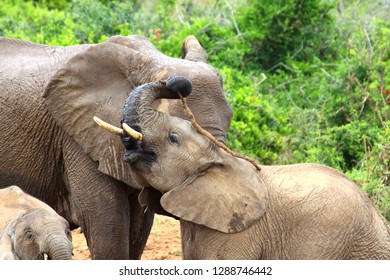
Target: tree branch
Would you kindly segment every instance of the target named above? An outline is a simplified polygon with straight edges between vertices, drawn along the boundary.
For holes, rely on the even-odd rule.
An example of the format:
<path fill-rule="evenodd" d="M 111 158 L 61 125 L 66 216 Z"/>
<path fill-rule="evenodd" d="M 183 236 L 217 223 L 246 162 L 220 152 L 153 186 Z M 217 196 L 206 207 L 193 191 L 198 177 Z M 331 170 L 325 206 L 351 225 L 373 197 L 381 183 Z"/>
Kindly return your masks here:
<path fill-rule="evenodd" d="M 194 116 L 188 106 L 185 98 L 179 93 L 178 93 L 183 105 L 184 112 L 189 119 L 191 123 L 199 133 L 200 133 L 209 139 L 216 145 L 231 155 L 235 157 L 243 159 L 251 163 L 257 170 L 261 170 L 261 168 L 254 159 L 248 157 L 240 154 L 234 151 L 230 150 L 227 146 L 220 142 L 207 131 L 200 127 L 200 126 L 196 121 Z"/>

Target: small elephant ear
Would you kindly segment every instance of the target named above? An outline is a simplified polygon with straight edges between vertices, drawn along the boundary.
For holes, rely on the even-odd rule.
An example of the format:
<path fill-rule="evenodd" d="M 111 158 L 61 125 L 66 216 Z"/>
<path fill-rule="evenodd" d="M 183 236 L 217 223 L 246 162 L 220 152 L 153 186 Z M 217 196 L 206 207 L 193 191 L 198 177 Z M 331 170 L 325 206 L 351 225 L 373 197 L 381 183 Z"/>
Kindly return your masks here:
<path fill-rule="evenodd" d="M 9 232 L 9 228 L 8 226 L 5 230 L 4 228 L 2 235 L 0 235 L 0 260 L 19 260 L 19 259 L 15 253 L 14 247 L 13 244 L 11 237 L 8 233 Z"/>
<path fill-rule="evenodd" d="M 188 60 L 198 62 L 202 62 L 207 63 L 206 53 L 195 36 L 191 35 L 190 35 L 185 38 L 185 39 L 182 46 L 182 58 Z"/>
<path fill-rule="evenodd" d="M 127 184 L 135 186 L 131 174 L 130 167 L 122 160 L 123 150 L 120 137 L 113 135 L 102 129 L 92 120 L 94 115 L 112 124 L 120 126 L 123 104 L 129 93 L 135 86 L 129 78 L 132 70 L 131 65 L 136 65 L 139 72 L 150 61 L 138 52 L 124 45 L 110 42 L 105 42 L 100 44 L 91 46 L 73 57 L 53 76 L 45 91 L 43 96 L 46 100 L 49 110 L 59 126 L 63 128 L 82 148 L 92 159 L 99 162 L 99 170 L 105 174 L 109 175 Z"/>
<path fill-rule="evenodd" d="M 214 166 L 204 175 L 199 177 L 190 184 L 176 188 L 164 194 L 161 200 L 162 207 L 167 211 L 184 220 L 192 222 L 226 233 L 234 233 L 242 231 L 248 228 L 256 221 L 260 219 L 267 209 L 268 201 L 268 192 L 265 184 L 257 172 L 250 168 L 234 168 L 223 166 Z"/>

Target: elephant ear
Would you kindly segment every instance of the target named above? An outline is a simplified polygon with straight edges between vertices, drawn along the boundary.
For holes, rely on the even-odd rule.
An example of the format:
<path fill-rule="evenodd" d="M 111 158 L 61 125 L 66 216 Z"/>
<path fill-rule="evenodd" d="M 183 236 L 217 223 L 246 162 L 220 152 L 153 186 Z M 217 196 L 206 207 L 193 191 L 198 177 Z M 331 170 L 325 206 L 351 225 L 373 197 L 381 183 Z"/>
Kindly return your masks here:
<path fill-rule="evenodd" d="M 12 225 L 7 226 L 3 231 L 3 233 L 0 232 L 0 260 L 19 260 L 19 259 L 15 253 L 15 252 L 11 236 L 10 235 L 9 233 L 11 230 L 13 235 L 13 231 L 10 228 L 10 226 L 14 226 L 14 222 L 12 222 Z"/>
<path fill-rule="evenodd" d="M 206 174 L 200 176 L 191 183 L 174 189 L 164 194 L 161 200 L 162 207 L 167 211 L 184 220 L 192 222 L 226 233 L 234 233 L 242 231 L 248 228 L 264 214 L 267 208 L 268 202 L 268 192 L 265 184 L 257 172 L 245 165 L 248 168 L 232 168 L 228 166 L 215 166 L 208 170 Z"/>
<path fill-rule="evenodd" d="M 207 63 L 207 59 L 205 50 L 204 50 L 195 36 L 191 35 L 190 35 L 185 38 L 185 39 L 182 46 L 182 58 L 188 60 L 196 62 L 202 62 Z"/>
<path fill-rule="evenodd" d="M 100 171 L 130 185 L 135 186 L 130 168 L 122 159 L 122 145 L 119 137 L 113 135 L 101 129 L 93 120 L 93 115 L 111 123 L 120 126 L 123 104 L 129 93 L 136 86 L 128 77 L 137 75 L 135 68 L 139 71 L 150 61 L 140 53 L 124 45 L 110 42 L 105 42 L 100 44 L 91 46 L 73 57 L 54 75 L 46 88 L 43 96 L 51 114 L 55 120 L 82 148 L 92 159 L 99 162 Z M 137 65 L 130 70 L 130 65 Z"/>

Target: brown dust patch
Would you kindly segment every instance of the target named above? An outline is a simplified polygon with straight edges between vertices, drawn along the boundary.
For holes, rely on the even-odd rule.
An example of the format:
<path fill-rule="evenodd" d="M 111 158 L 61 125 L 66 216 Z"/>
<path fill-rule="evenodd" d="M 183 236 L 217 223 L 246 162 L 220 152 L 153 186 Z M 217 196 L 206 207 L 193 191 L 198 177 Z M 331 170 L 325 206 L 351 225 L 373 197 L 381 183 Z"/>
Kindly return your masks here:
<path fill-rule="evenodd" d="M 142 257 L 142 260 L 181 260 L 180 228 L 179 222 L 171 218 L 159 215 L 156 215 L 153 226 Z M 84 236 L 79 228 L 72 231 L 73 245 L 74 249 L 73 251 L 74 255 L 73 259 L 78 260 L 90 260 L 91 258 Z"/>

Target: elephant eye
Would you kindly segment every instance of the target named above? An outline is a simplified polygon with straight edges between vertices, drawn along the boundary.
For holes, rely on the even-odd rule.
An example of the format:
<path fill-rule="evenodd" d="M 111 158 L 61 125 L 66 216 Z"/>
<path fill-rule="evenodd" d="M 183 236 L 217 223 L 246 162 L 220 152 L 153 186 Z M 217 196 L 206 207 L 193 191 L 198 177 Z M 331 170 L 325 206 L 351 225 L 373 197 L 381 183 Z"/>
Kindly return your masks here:
<path fill-rule="evenodd" d="M 174 133 L 169 133 L 169 137 L 168 138 L 171 143 L 178 144 L 180 143 L 178 135 Z"/>
<path fill-rule="evenodd" d="M 29 231 L 28 231 L 26 232 L 25 233 L 25 240 L 28 241 L 33 241 L 35 237 L 34 236 L 33 232 Z"/>

